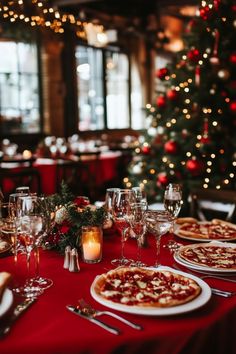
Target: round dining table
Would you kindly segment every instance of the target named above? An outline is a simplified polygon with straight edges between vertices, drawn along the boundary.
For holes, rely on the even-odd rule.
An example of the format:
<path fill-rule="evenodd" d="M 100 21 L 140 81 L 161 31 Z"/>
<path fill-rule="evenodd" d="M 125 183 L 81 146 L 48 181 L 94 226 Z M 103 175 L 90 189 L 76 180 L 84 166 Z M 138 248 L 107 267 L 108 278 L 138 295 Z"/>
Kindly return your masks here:
<path fill-rule="evenodd" d="M 9 333 L 0 339 L 0 354 L 7 354 L 102 354 L 184 354 L 220 354 L 236 354 L 236 341 L 234 337 L 236 325 L 236 296 L 226 298 L 212 294 L 207 302 L 202 306 L 196 309 L 185 312 L 162 316 L 153 314 L 145 315 L 138 313 L 127 313 L 111 309 L 115 313 L 121 315 L 125 318 L 142 326 L 144 330 L 138 330 L 130 327 L 114 318 L 105 315 L 98 318 L 120 330 L 120 335 L 112 334 L 84 318 L 78 316 L 67 309 L 67 305 L 77 305 L 79 300 L 83 299 L 99 310 L 108 309 L 105 305 L 97 302 L 91 294 L 91 285 L 97 276 L 114 268 L 110 261 L 120 256 L 121 248 L 120 236 L 115 232 L 104 232 L 103 255 L 101 262 L 93 264 L 84 263 L 79 255 L 79 272 L 71 272 L 63 267 L 64 255 L 54 250 L 40 250 L 40 274 L 53 280 L 53 285 L 41 295 L 37 299 L 14 323 Z M 160 262 L 164 265 L 173 267 L 175 263 L 172 250 L 168 246 L 171 240 L 183 244 L 190 243 L 171 234 L 162 237 Z M 25 264 L 20 263 L 16 266 L 12 255 L 2 255 L 0 259 L 0 271 L 7 271 L 11 273 L 14 279 L 26 272 Z M 155 237 L 149 234 L 146 246 L 142 248 L 141 258 L 149 267 L 155 263 Z M 209 278 L 205 281 L 211 286 L 226 290 L 236 291 L 236 283 Z M 125 244 L 125 256 L 135 259 L 137 253 L 137 245 L 135 239 L 130 238 Z M 0 319 L 0 328 L 8 322 L 14 308 L 22 299 L 15 295 L 12 306 Z"/>

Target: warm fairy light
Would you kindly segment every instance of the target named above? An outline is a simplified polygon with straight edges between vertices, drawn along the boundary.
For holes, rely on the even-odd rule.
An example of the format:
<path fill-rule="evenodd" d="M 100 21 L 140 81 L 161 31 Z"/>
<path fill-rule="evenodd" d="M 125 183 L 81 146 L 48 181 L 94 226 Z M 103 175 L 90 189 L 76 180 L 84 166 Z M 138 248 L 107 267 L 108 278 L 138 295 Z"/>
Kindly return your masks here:
<path fill-rule="evenodd" d="M 143 184 L 147 184 L 149 182 L 145 179 L 141 182 L 143 182 Z"/>
<path fill-rule="evenodd" d="M 172 124 L 169 122 L 167 122 L 166 125 L 166 127 L 170 128 Z"/>
<path fill-rule="evenodd" d="M 203 184 L 203 188 L 206 189 L 208 188 L 208 184 Z"/>
<path fill-rule="evenodd" d="M 234 166 L 236 166 L 236 161 L 233 161 L 232 164 Z"/>
<path fill-rule="evenodd" d="M 215 154 L 211 154 L 211 158 L 213 159 L 217 156 Z"/>
<path fill-rule="evenodd" d="M 189 88 L 185 88 L 184 90 L 185 92 L 189 92 Z"/>
<path fill-rule="evenodd" d="M 201 144 L 197 143 L 195 144 L 196 148 L 200 148 L 201 146 Z"/>
<path fill-rule="evenodd" d="M 209 168 L 207 168 L 206 171 L 207 173 L 211 173 L 211 169 Z"/>
<path fill-rule="evenodd" d="M 230 98 L 226 97 L 228 98 L 225 98 L 225 102 L 228 103 L 230 102 Z"/>
<path fill-rule="evenodd" d="M 155 174 L 156 172 L 156 170 L 154 169 L 150 169 L 149 173 L 150 171 L 150 174 Z"/>
<path fill-rule="evenodd" d="M 208 55 L 207 53 L 204 53 L 203 56 L 205 59 L 209 56 Z"/>
<path fill-rule="evenodd" d="M 176 91 L 180 91 L 180 87 L 178 86 L 176 86 L 175 89 Z"/>
<path fill-rule="evenodd" d="M 184 54 L 182 57 L 183 60 L 186 60 L 187 58 L 186 54 L 185 56 Z"/>
<path fill-rule="evenodd" d="M 132 183 L 130 182 L 129 182 L 126 184 L 127 188 L 131 188 L 132 187 Z"/>
<path fill-rule="evenodd" d="M 176 78 L 176 74 L 172 74 L 171 76 L 172 78 Z"/>
<path fill-rule="evenodd" d="M 197 135 L 197 139 L 200 140 L 201 140 L 202 136 L 203 135 L 198 134 L 200 135 Z"/>
<path fill-rule="evenodd" d="M 215 128 L 218 124 L 218 122 L 217 121 L 213 121 L 212 124 Z"/>
<path fill-rule="evenodd" d="M 224 182 L 224 184 L 229 184 L 231 182 L 227 179 L 225 179 Z"/>
<path fill-rule="evenodd" d="M 208 183 L 209 183 L 210 179 L 209 181 L 209 178 L 205 178 L 205 182 Z"/>
<path fill-rule="evenodd" d="M 141 150 L 140 149 L 138 146 L 135 150 L 135 153 L 139 154 Z"/>
<path fill-rule="evenodd" d="M 175 124 L 176 123 L 176 119 L 174 118 L 172 118 L 171 121 L 172 124 Z"/>
<path fill-rule="evenodd" d="M 185 102 L 187 104 L 189 104 L 191 102 L 190 99 L 186 99 Z"/>
<path fill-rule="evenodd" d="M 187 119 L 191 119 L 191 115 L 189 114 L 188 114 L 184 117 Z"/>
<path fill-rule="evenodd" d="M 225 22 L 226 22 L 227 19 L 224 17 L 222 17 L 222 21 Z"/>
<path fill-rule="evenodd" d="M 210 166 L 212 166 L 212 162 L 211 161 L 207 161 L 207 165 Z"/>
<path fill-rule="evenodd" d="M 179 85 L 182 89 L 184 87 L 184 83 L 180 83 Z"/>
<path fill-rule="evenodd" d="M 164 156 L 162 159 L 162 160 L 165 164 L 168 160 L 167 157 Z"/>
<path fill-rule="evenodd" d="M 192 79 L 190 77 L 187 81 L 190 83 L 192 83 Z"/>
<path fill-rule="evenodd" d="M 202 59 L 201 61 L 200 59 L 198 62 L 199 65 L 202 65 L 203 63 Z"/>
<path fill-rule="evenodd" d="M 234 173 L 230 173 L 229 177 L 232 178 L 234 178 L 235 174 L 234 176 Z"/>
<path fill-rule="evenodd" d="M 173 169 L 175 166 L 173 163 L 170 163 L 169 166 L 169 168 Z"/>
<path fill-rule="evenodd" d="M 217 190 L 221 189 L 221 186 L 220 185 L 216 185 L 216 189 L 219 189 Z"/>
<path fill-rule="evenodd" d="M 219 109 L 217 110 L 218 114 L 222 114 L 223 113 L 222 109 Z"/>
<path fill-rule="evenodd" d="M 225 150 L 224 152 L 224 149 L 220 149 L 219 152 L 220 154 L 224 154 Z"/>

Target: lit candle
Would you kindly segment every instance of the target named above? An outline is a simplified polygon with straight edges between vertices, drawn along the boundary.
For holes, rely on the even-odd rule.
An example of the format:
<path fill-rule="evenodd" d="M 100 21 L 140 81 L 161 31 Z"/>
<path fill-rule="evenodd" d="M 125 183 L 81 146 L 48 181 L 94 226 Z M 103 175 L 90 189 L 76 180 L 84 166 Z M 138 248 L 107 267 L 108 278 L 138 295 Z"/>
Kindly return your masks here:
<path fill-rule="evenodd" d="M 88 263 L 96 263 L 100 261 L 101 261 L 102 255 L 102 231 L 100 227 L 94 226 L 86 226 L 82 227 L 82 238 L 81 242 L 82 244 L 83 260 Z"/>

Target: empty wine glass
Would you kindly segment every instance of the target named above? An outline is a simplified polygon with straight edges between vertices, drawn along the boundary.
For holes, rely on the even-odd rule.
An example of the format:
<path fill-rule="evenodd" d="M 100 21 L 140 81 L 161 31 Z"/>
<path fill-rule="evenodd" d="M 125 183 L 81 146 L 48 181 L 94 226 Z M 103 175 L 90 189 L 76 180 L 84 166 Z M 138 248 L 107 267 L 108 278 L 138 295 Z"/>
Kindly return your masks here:
<path fill-rule="evenodd" d="M 125 242 L 128 238 L 128 234 L 127 232 L 130 226 L 129 221 L 131 206 L 132 203 L 135 203 L 136 200 L 134 191 L 127 189 L 120 189 L 114 192 L 112 203 L 112 207 L 113 219 L 117 228 L 121 234 L 121 259 L 113 259 L 110 263 L 117 265 L 124 265 L 129 263 L 130 261 L 129 259 L 125 258 L 124 253 L 124 248 Z"/>
<path fill-rule="evenodd" d="M 25 248 L 27 265 L 28 276 L 27 280 L 24 285 L 13 289 L 17 293 L 26 297 L 36 297 L 42 293 L 43 291 L 39 286 L 35 286 L 30 283 L 30 276 L 31 258 L 32 252 L 36 245 L 37 240 L 44 231 L 45 224 L 43 214 L 39 211 L 36 196 L 20 196 L 17 201 L 16 218 L 16 222 L 17 236 L 18 240 L 22 243 Z"/>
<path fill-rule="evenodd" d="M 119 191 L 119 188 L 107 188 L 106 191 L 104 207 L 106 211 L 106 218 L 108 222 L 113 220 L 112 207 L 112 203 L 113 197 L 115 192 Z"/>
<path fill-rule="evenodd" d="M 140 267 L 145 266 L 145 265 L 146 264 L 141 261 L 141 251 L 144 241 L 144 237 L 146 230 L 146 223 L 145 219 L 146 215 L 147 203 L 143 202 L 139 203 L 135 203 L 131 204 L 131 207 L 129 221 L 132 232 L 137 241 L 137 260 L 131 262 L 131 266 L 136 266 Z"/>
<path fill-rule="evenodd" d="M 160 255 L 161 237 L 169 231 L 172 226 L 173 222 L 173 218 L 171 214 L 169 212 L 161 210 L 147 210 L 146 213 L 146 219 L 147 229 L 150 233 L 154 234 L 156 241 L 156 258 L 155 267 L 159 267 L 161 265 L 160 262 Z"/>
<path fill-rule="evenodd" d="M 136 201 L 138 202 L 142 202 L 147 203 L 147 198 L 145 190 L 140 186 L 136 186 L 138 187 L 132 187 L 132 189 L 134 192 L 136 197 Z"/>
<path fill-rule="evenodd" d="M 53 285 L 53 281 L 51 279 L 44 277 L 40 275 L 40 254 L 39 249 L 41 246 L 43 240 L 47 235 L 50 230 L 51 226 L 51 216 L 49 204 L 47 198 L 43 196 L 38 196 L 37 199 L 37 212 L 41 215 L 43 219 L 44 227 L 38 238 L 36 239 L 34 251 L 35 255 L 35 261 L 36 273 L 34 277 L 30 279 L 29 284 L 33 287 L 39 287 L 44 290 L 52 286 Z"/>
<path fill-rule="evenodd" d="M 30 188 L 27 186 L 20 186 L 18 187 L 17 187 L 15 191 L 16 193 L 20 193 L 28 195 L 30 194 Z"/>

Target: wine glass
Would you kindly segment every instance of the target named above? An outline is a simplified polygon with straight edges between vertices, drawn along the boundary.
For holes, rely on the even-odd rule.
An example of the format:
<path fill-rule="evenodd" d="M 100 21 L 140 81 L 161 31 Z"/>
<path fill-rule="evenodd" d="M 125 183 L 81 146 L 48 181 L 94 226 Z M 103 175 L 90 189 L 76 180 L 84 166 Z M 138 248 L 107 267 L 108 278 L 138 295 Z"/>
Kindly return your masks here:
<path fill-rule="evenodd" d="M 36 196 L 22 196 L 24 195 L 18 197 L 17 201 L 16 216 L 16 222 L 17 236 L 18 240 L 22 243 L 25 248 L 27 265 L 28 276 L 27 280 L 24 285 L 13 289 L 17 293 L 26 297 L 36 297 L 42 294 L 43 290 L 39 286 L 35 286 L 30 283 L 30 276 L 31 258 L 32 252 L 36 245 L 37 240 L 44 231 L 45 224 L 43 214 L 39 211 Z"/>
<path fill-rule="evenodd" d="M 169 231 L 173 224 L 173 219 L 172 215 L 168 212 L 163 210 L 147 210 L 146 213 L 146 219 L 147 229 L 150 233 L 154 234 L 156 241 L 156 258 L 155 267 L 159 267 L 161 265 L 160 262 L 160 255 L 161 237 Z"/>
<path fill-rule="evenodd" d="M 145 190 L 140 186 L 135 186 L 137 187 L 132 187 L 132 189 L 134 192 L 136 197 L 136 201 L 138 202 L 142 202 L 147 203 L 147 198 Z"/>
<path fill-rule="evenodd" d="M 107 188 L 106 191 L 104 207 L 106 211 L 106 222 L 111 222 L 113 221 L 112 206 L 112 202 L 115 191 L 116 192 L 120 190 L 119 188 Z"/>
<path fill-rule="evenodd" d="M 121 259 L 113 259 L 110 263 L 117 265 L 127 265 L 130 261 L 129 259 L 125 258 L 124 253 L 124 248 L 125 242 L 128 238 L 128 234 L 127 232 L 130 226 L 129 221 L 131 206 L 132 203 L 135 203 L 136 200 L 134 191 L 130 189 L 120 189 L 114 192 L 112 203 L 112 207 L 113 219 L 117 228 L 121 234 Z"/>
<path fill-rule="evenodd" d="M 147 203 L 143 202 L 139 202 L 141 203 L 135 203 L 131 204 L 130 216 L 129 220 L 131 229 L 135 238 L 136 238 L 137 242 L 137 259 L 136 261 L 132 261 L 130 265 L 139 267 L 146 266 L 144 265 L 146 264 L 141 261 L 141 249 L 144 243 L 144 237 L 146 230 L 146 221 L 145 219 L 146 215 Z"/>
<path fill-rule="evenodd" d="M 29 195 L 30 193 L 30 188 L 27 186 L 20 186 L 16 188 L 15 192 L 18 194 L 18 193 L 23 194 Z"/>
<path fill-rule="evenodd" d="M 34 251 L 35 255 L 35 259 L 36 275 L 32 278 L 31 278 L 29 282 L 30 286 L 37 287 L 39 287 L 44 290 L 52 286 L 53 285 L 53 281 L 40 275 L 40 254 L 39 249 L 42 243 L 44 237 L 46 237 L 51 227 L 51 216 L 49 204 L 47 198 L 43 196 L 37 196 L 37 212 L 42 216 L 44 224 L 44 227 L 38 238 L 36 239 Z"/>
<path fill-rule="evenodd" d="M 0 231 L 1 235 L 0 239 L 1 238 L 12 246 L 15 262 L 16 261 L 15 256 L 16 258 L 16 231 L 14 219 L 11 216 L 11 207 L 9 203 L 4 202 L 0 202 Z"/>
<path fill-rule="evenodd" d="M 175 218 L 177 217 L 180 211 L 182 204 L 182 193 L 181 186 L 178 184 L 171 184 L 170 182 L 166 188 L 164 194 L 164 206 L 167 211 Z"/>

